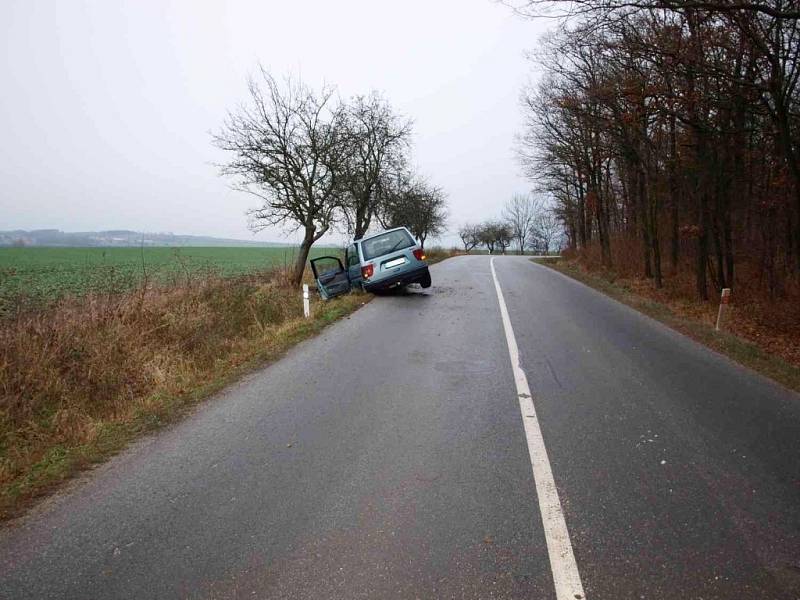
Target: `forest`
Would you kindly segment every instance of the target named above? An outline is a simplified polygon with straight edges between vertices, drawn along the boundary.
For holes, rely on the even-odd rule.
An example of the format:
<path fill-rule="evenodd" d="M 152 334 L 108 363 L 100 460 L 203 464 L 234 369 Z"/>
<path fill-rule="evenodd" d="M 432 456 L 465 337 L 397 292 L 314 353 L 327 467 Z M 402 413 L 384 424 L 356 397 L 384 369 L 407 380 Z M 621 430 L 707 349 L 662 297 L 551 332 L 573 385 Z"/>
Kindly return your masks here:
<path fill-rule="evenodd" d="M 797 2 L 735 3 L 728 2 L 589 1 L 530 3 L 515 8 L 527 16 L 561 10 L 562 24 L 529 56 L 542 74 L 539 84 L 523 91 L 525 125 L 517 146 L 523 168 L 539 189 L 554 198 L 556 214 L 564 225 L 568 248 L 587 264 L 651 281 L 654 288 L 673 287 L 700 301 L 716 298 L 723 287 L 769 302 L 797 297 L 800 269 L 800 113 Z"/>

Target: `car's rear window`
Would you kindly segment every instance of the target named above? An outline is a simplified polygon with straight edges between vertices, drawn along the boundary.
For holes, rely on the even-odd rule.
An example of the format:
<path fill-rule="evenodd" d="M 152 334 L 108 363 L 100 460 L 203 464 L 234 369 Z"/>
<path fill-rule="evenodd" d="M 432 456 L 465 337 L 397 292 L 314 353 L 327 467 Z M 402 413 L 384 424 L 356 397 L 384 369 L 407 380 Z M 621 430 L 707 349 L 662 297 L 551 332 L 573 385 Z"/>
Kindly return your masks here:
<path fill-rule="evenodd" d="M 403 229 L 399 229 L 376 236 L 362 242 L 362 253 L 365 261 L 380 256 L 415 245 L 414 239 Z"/>

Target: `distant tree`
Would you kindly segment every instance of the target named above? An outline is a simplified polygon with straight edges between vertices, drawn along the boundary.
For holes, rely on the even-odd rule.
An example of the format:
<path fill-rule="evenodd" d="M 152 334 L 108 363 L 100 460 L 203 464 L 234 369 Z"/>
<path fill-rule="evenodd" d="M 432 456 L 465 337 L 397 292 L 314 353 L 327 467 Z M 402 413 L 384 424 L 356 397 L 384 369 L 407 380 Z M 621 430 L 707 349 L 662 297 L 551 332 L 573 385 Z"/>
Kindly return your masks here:
<path fill-rule="evenodd" d="M 510 227 L 503 221 L 488 221 L 481 225 L 480 230 L 480 237 L 481 243 L 485 245 L 492 255 L 496 247 L 504 254 L 511 243 L 513 239 Z"/>
<path fill-rule="evenodd" d="M 537 212 L 531 230 L 530 240 L 531 240 L 531 249 L 538 253 L 548 254 L 553 250 L 557 249 L 555 242 L 562 235 L 563 225 L 553 210 L 542 205 Z"/>
<path fill-rule="evenodd" d="M 481 243 L 480 233 L 481 234 L 480 226 L 472 224 L 466 223 L 458 231 L 459 236 L 464 246 L 464 250 L 467 254 Z"/>
<path fill-rule="evenodd" d="M 345 120 L 342 108 L 335 100 L 333 90 L 327 87 L 316 93 L 302 83 L 287 77 L 282 86 L 261 66 L 258 79 L 251 77 L 248 83 L 250 102 L 230 112 L 221 130 L 214 137 L 215 145 L 231 154 L 230 160 L 220 166 L 222 174 L 235 178 L 235 188 L 256 196 L 262 201 L 261 206 L 250 211 L 251 227 L 256 230 L 275 225 L 288 225 L 304 232 L 292 278 L 293 285 L 300 285 L 310 247 L 331 228 L 338 205 L 337 195 L 347 147 Z"/>
<path fill-rule="evenodd" d="M 480 225 L 478 235 L 481 244 L 485 245 L 490 254 L 493 254 L 497 238 L 497 223 L 489 221 Z"/>
<path fill-rule="evenodd" d="M 357 96 L 350 101 L 343 110 L 347 150 L 343 164 L 343 172 L 340 181 L 340 206 L 348 232 L 358 239 L 366 233 L 386 193 L 385 186 L 393 174 L 402 169 L 406 159 L 405 155 L 410 143 L 411 123 L 395 114 L 388 102 L 376 93 L 369 96 Z"/>
<path fill-rule="evenodd" d="M 510 232 L 517 244 L 519 253 L 522 254 L 527 246 L 537 213 L 539 201 L 531 195 L 515 194 L 506 204 L 503 211 L 503 217 L 510 228 Z"/>
<path fill-rule="evenodd" d="M 506 250 L 511 244 L 514 238 L 512 230 L 508 223 L 499 222 L 496 229 L 497 235 L 496 243 L 502 254 L 506 254 Z"/>
<path fill-rule="evenodd" d="M 437 236 L 445 230 L 447 218 L 446 198 L 444 192 L 439 188 L 432 186 L 427 182 L 406 173 L 398 175 L 390 185 L 378 216 L 382 225 L 387 228 L 403 226 L 407 227 L 424 248 L 427 238 Z"/>

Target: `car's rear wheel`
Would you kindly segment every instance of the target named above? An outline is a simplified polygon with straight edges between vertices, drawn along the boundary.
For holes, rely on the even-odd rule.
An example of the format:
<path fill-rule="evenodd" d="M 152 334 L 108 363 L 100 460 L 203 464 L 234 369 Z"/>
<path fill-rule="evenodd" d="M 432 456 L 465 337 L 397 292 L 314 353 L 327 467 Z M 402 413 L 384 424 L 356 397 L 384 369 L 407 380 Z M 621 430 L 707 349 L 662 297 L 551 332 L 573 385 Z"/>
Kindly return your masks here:
<path fill-rule="evenodd" d="M 421 287 L 424 288 L 429 288 L 432 284 L 431 277 L 429 273 L 426 273 L 420 282 Z"/>

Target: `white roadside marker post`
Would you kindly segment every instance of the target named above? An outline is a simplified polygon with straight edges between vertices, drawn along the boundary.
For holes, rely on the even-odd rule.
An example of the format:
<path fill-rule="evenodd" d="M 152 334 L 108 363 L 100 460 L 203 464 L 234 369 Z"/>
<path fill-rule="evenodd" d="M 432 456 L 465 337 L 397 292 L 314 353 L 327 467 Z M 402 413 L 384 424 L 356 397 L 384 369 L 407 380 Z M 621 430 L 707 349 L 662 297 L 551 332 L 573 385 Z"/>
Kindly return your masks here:
<path fill-rule="evenodd" d="M 721 326 L 723 319 L 724 314 L 726 310 L 730 300 L 731 288 L 722 288 L 720 302 L 716 324 L 715 331 L 720 331 Z"/>
<path fill-rule="evenodd" d="M 307 318 L 310 316 L 309 291 L 309 287 L 307 284 L 303 284 L 303 301 L 304 317 Z"/>

